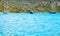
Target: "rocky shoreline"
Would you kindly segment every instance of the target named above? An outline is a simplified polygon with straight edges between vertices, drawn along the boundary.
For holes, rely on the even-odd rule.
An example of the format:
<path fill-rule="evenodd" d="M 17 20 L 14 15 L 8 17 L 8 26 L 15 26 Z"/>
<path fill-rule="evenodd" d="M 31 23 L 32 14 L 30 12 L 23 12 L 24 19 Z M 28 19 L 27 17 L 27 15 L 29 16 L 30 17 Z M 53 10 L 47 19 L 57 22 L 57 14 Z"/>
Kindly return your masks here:
<path fill-rule="evenodd" d="M 34 12 L 50 12 L 50 11 L 56 11 L 56 12 L 60 12 L 60 5 L 59 4 L 60 2 L 57 3 L 57 1 L 54 2 L 52 2 L 51 3 L 48 1 L 48 2 L 47 1 L 42 1 L 40 0 L 40 2 L 37 3 L 36 1 L 35 2 L 32 2 L 30 1 L 29 3 L 27 0 L 25 0 L 25 1 L 24 0 L 7 0 L 6 2 L 5 0 L 2 1 L 0 1 L 0 12 L 3 12 L 5 10 L 5 11 L 8 11 L 12 13 L 12 12 L 16 12 L 17 13 L 18 12 L 18 13 L 21 13 L 21 12 L 28 12 L 29 10 L 33 10 Z M 18 3 L 17 1 L 19 1 Z M 21 2 L 22 1 L 22 2 Z M 23 2 L 24 1 L 24 2 Z"/>

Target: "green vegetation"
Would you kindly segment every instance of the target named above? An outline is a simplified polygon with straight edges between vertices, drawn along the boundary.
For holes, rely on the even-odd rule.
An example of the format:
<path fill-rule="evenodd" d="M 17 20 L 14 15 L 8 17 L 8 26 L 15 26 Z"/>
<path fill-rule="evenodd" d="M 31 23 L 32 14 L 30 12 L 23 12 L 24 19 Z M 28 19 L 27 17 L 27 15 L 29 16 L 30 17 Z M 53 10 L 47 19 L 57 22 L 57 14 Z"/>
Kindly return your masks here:
<path fill-rule="evenodd" d="M 2 0 L 0 0 L 1 3 Z"/>
<path fill-rule="evenodd" d="M 60 12 L 60 6 L 59 6 L 56 8 L 57 12 Z"/>
<path fill-rule="evenodd" d="M 60 12 L 60 6 L 57 5 L 57 7 L 52 5 L 52 3 L 41 2 L 38 5 L 31 4 L 29 7 L 26 7 L 25 8 L 22 6 L 19 5 L 19 6 L 14 5 L 10 3 L 7 4 L 7 7 L 2 6 L 4 5 L 3 3 L 0 3 L 0 12 L 4 11 L 4 10 L 9 10 L 10 13 L 22 13 L 22 12 L 27 13 L 29 10 L 32 10 L 37 13 L 43 12 L 44 13 L 44 12 L 56 11 L 56 12 Z M 52 8 L 52 6 L 56 8 Z M 28 6 L 28 4 L 26 4 Z M 1 0 L 0 0 L 1 1 Z M 55 5 L 55 4 L 54 4 Z M 32 6 L 31 6 L 32 5 Z M 52 5 L 52 6 L 51 5 Z M 53 10 L 52 10 L 53 9 Z"/>

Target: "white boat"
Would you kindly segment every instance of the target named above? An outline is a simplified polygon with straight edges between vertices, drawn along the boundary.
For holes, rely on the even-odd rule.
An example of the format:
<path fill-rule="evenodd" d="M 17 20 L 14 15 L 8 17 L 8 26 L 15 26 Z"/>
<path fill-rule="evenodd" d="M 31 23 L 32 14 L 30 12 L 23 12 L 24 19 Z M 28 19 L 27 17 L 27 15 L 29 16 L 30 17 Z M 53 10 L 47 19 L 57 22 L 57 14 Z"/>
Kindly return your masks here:
<path fill-rule="evenodd" d="M 7 11 L 3 11 L 3 14 L 7 14 L 9 12 Z"/>
<path fill-rule="evenodd" d="M 30 14 L 33 14 L 34 11 L 33 10 L 29 10 Z"/>

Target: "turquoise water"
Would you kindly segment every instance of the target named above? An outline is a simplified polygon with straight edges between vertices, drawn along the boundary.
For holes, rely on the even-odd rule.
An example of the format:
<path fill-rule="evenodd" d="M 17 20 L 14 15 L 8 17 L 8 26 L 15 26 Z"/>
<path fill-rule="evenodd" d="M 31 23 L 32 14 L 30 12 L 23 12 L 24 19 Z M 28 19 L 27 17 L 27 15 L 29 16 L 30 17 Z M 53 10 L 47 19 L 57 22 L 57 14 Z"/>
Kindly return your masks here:
<path fill-rule="evenodd" d="M 47 14 L 49 13 L 45 14 L 47 13 L 43 14 L 44 13 L 37 14 L 39 13 L 35 14 L 25 14 L 27 13 L 23 14 L 13 13 L 15 14 L 0 14 L 0 36 L 60 36 L 60 14 L 56 13 L 58 14 Z"/>

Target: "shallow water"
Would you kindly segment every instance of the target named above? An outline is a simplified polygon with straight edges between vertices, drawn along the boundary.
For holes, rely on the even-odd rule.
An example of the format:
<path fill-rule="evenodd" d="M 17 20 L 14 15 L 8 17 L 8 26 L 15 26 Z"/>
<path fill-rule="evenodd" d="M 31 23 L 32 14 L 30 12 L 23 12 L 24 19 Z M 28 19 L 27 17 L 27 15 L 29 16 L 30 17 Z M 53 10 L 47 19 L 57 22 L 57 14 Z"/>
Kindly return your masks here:
<path fill-rule="evenodd" d="M 0 36 L 60 36 L 60 14 L 47 14 L 49 13 L 45 14 L 47 13 L 43 14 L 42 13 L 38 14 L 19 14 L 15 13 L 13 14 L 0 14 Z"/>

